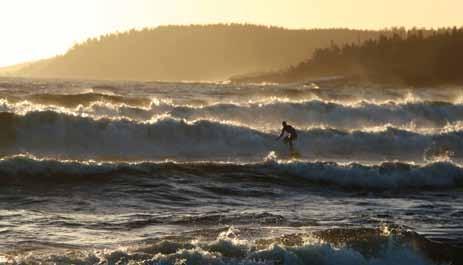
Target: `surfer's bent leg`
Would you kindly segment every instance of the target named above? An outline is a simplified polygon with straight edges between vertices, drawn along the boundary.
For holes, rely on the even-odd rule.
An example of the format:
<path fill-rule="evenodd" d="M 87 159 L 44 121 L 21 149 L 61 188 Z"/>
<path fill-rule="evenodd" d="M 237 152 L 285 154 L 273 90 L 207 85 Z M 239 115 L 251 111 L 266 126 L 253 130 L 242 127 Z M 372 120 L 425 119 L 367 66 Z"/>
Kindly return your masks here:
<path fill-rule="evenodd" d="M 289 136 L 286 136 L 283 140 L 284 143 L 287 144 L 291 141 L 290 140 Z"/>
<path fill-rule="evenodd" d="M 293 142 L 296 141 L 297 137 L 298 136 L 289 136 L 289 146 L 291 151 L 292 151 L 294 150 L 293 146 L 294 148 L 293 144 L 294 146 Z"/>

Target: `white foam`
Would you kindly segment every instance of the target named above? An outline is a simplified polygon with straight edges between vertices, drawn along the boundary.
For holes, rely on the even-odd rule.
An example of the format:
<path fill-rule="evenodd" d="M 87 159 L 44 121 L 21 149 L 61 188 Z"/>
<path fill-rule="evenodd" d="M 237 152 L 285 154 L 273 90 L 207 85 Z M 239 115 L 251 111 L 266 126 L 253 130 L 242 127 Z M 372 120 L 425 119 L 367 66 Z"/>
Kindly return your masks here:
<path fill-rule="evenodd" d="M 175 170 L 193 175 L 204 178 L 211 177 L 217 178 L 214 170 L 236 173 L 244 172 L 248 173 L 253 172 L 257 174 L 283 180 L 292 185 L 296 182 L 310 182 L 318 185 L 333 186 L 345 189 L 383 190 L 456 188 L 463 184 L 463 169 L 457 165 L 446 162 L 431 163 L 426 165 L 420 166 L 410 164 L 385 162 L 377 165 L 343 164 L 328 162 L 311 163 L 307 162 L 267 162 L 251 164 L 216 163 L 175 163 L 165 167 L 166 163 L 105 163 L 45 160 L 41 160 L 25 157 L 14 157 L 0 160 L 0 174 L 5 180 L 9 178 L 25 181 L 39 179 L 43 177 L 56 178 L 64 181 L 68 178 L 81 178 L 98 180 L 98 176 L 115 177 L 119 174 L 133 173 L 133 180 L 136 181 L 137 174 L 149 174 L 154 177 L 169 172 L 175 175 Z"/>
<path fill-rule="evenodd" d="M 429 265 L 434 264 L 412 249 L 397 242 L 392 242 L 379 253 L 369 256 L 348 247 L 337 248 L 328 244 L 318 243 L 307 244 L 292 247 L 276 244 L 271 245 L 264 249 L 258 250 L 253 243 L 243 241 L 239 243 L 225 240 L 219 240 L 208 243 L 197 242 L 189 248 L 181 248 L 170 254 L 157 252 L 152 248 L 149 255 L 139 252 L 132 253 L 124 249 L 99 251 L 95 251 L 95 254 L 85 254 L 74 251 L 59 255 L 43 255 L 38 254 L 12 258 L 17 263 L 39 263 L 44 260 L 50 263 L 97 264 L 164 264 L 169 265 L 192 264 L 228 265 L 236 264 L 249 265 L 270 265 L 274 264 L 297 265 L 356 265 L 360 264 L 371 265 Z M 176 244 L 174 249 L 182 246 L 180 244 Z"/>
<path fill-rule="evenodd" d="M 152 120 L 140 123 L 132 120 L 94 119 L 51 111 L 29 112 L 22 116 L 9 113 L 1 113 L 0 120 L 3 129 L 0 135 L 0 155 L 13 155 L 21 153 L 29 153 L 37 156 L 70 159 L 96 159 L 111 158 L 121 160 L 155 160 L 164 159 L 211 160 L 256 161 L 267 155 L 271 149 L 278 154 L 288 153 L 287 148 L 283 143 L 275 141 L 276 135 L 266 131 L 261 131 L 237 124 L 205 120 L 192 121 L 172 118 L 168 115 L 152 117 Z M 423 162 L 427 153 L 439 155 L 439 150 L 443 148 L 451 152 L 454 159 L 462 157 L 463 144 L 461 132 L 457 131 L 440 134 L 421 134 L 389 127 L 376 131 L 357 131 L 349 132 L 332 129 L 313 129 L 306 131 L 300 131 L 296 146 L 304 159 L 336 159 L 356 161 L 374 161 L 395 160 Z"/>
<path fill-rule="evenodd" d="M 251 103 L 245 102 L 229 104 L 222 103 L 200 106 L 195 106 L 186 104 L 180 105 L 172 103 L 172 101 L 153 98 L 149 106 L 132 105 L 121 102 L 107 101 L 97 98 L 98 100 L 74 107 L 40 104 L 29 101 L 23 101 L 12 103 L 5 99 L 0 99 L 0 110 L 4 112 L 10 112 L 23 115 L 36 111 L 52 111 L 74 115 L 80 115 L 96 119 L 103 118 L 119 119 L 126 118 L 138 121 L 148 121 L 154 116 L 168 114 L 175 118 L 194 120 L 202 119 L 227 121 L 262 130 L 273 130 L 279 127 L 281 120 L 288 120 L 299 128 L 318 127 L 328 127 L 347 130 L 366 128 L 383 127 L 387 125 L 418 131 L 434 130 L 435 133 L 446 126 L 448 130 L 452 124 L 453 128 L 463 122 L 463 105 L 458 103 L 426 102 L 407 102 L 403 103 L 391 102 L 386 103 L 360 102 L 354 104 L 334 103 L 329 101 L 315 100 L 297 102 L 289 101 L 282 101 L 278 99 L 262 103 Z"/>

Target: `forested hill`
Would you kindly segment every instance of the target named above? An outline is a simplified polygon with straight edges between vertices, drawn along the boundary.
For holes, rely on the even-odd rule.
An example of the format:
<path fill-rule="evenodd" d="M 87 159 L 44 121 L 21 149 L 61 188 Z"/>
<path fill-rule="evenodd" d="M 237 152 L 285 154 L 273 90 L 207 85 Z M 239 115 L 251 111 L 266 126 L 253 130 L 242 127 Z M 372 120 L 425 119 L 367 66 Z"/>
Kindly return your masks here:
<path fill-rule="evenodd" d="M 367 39 L 376 38 L 381 34 L 377 31 L 365 31 L 341 29 L 291 30 L 282 28 L 251 25 L 232 24 L 230 25 L 219 24 L 213 25 L 167 26 L 112 34 L 90 39 L 71 48 L 66 54 L 36 63 L 21 70 L 20 74 L 27 76 L 40 77 L 55 77 L 101 79 L 160 80 L 170 81 L 183 80 L 222 80 L 238 74 L 276 70 L 297 63 L 310 56 L 316 48 L 327 47 L 334 43 L 341 45 L 345 43 L 360 42 Z"/>
<path fill-rule="evenodd" d="M 463 84 L 463 28 L 446 28 L 433 31 L 412 30 L 405 32 L 396 32 L 389 36 L 382 36 L 377 39 L 369 40 L 361 44 L 332 45 L 331 47 L 317 49 L 309 59 L 284 70 L 254 75 L 240 76 L 231 79 L 236 82 L 275 82 L 279 83 L 292 82 L 297 82 L 329 76 L 345 76 L 378 82 L 399 82 L 411 85 L 444 84 Z"/>

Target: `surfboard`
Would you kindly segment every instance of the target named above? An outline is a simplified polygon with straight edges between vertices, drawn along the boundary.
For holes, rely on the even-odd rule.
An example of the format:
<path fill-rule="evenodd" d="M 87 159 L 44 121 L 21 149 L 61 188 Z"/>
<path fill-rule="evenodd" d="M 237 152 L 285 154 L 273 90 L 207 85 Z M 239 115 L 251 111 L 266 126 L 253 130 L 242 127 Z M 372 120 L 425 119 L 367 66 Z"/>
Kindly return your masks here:
<path fill-rule="evenodd" d="M 280 152 L 272 151 L 263 159 L 266 161 L 288 160 L 302 159 L 302 155 L 298 151 L 288 152 Z"/>
<path fill-rule="evenodd" d="M 289 158 L 290 157 L 293 159 L 300 159 L 302 156 L 299 151 L 295 150 L 293 151 L 289 154 Z"/>
<path fill-rule="evenodd" d="M 278 158 L 284 160 L 290 160 L 301 159 L 302 157 L 301 153 L 295 150 L 296 151 L 282 153 L 278 154 Z"/>

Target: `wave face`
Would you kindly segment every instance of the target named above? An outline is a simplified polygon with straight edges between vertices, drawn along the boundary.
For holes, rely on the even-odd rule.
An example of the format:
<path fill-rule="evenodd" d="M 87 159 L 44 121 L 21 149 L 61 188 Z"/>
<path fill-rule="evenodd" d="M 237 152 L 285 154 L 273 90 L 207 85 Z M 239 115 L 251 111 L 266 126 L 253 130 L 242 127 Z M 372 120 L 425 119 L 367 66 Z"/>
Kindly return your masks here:
<path fill-rule="evenodd" d="M 461 127 L 463 110 L 461 89 L 455 88 L 428 88 L 412 89 L 396 87 L 382 87 L 342 86 L 326 84 L 322 88 L 314 84 L 304 85 L 297 84 L 284 86 L 272 85 L 263 86 L 251 85 L 240 87 L 231 85 L 187 83 L 183 84 L 167 83 L 101 83 L 61 81 L 54 82 L 18 80 L 0 81 L 0 111 L 24 115 L 29 112 L 46 111 L 61 112 L 84 117 L 120 119 L 125 118 L 143 122 L 149 121 L 162 115 L 177 119 L 218 121 L 238 124 L 262 131 L 274 131 L 279 129 L 282 120 L 287 120 L 301 130 L 316 127 L 325 127 L 341 130 L 360 130 L 369 128 L 390 126 L 420 132 L 432 131 L 436 133 L 450 126 Z"/>
<path fill-rule="evenodd" d="M 462 185 L 463 169 L 453 164 L 437 163 L 421 166 L 398 163 L 384 163 L 380 165 L 321 163 L 285 163 L 273 161 L 253 164 L 195 163 L 122 163 L 68 162 L 17 157 L 0 161 L 1 204 L 8 203 L 9 207 L 0 212 L 3 221 L 12 224 L 1 231 L 5 238 L 0 246 L 0 260 L 14 264 L 56 263 L 69 264 L 180 264 L 313 264 L 414 264 L 439 264 L 457 262 L 461 257 L 461 251 L 450 242 L 434 243 L 424 237 L 395 225 L 392 221 L 425 226 L 430 222 L 461 224 L 461 209 L 449 206 L 461 200 L 450 195 L 448 203 L 444 193 Z M 20 224 L 41 226 L 33 235 L 22 229 Z M 425 192 L 442 192 L 441 196 L 416 195 Z M 439 204 L 434 208 L 429 198 L 439 198 Z M 385 198 L 371 196 L 372 192 L 381 192 Z M 384 208 L 384 204 L 402 205 L 396 208 Z M 434 211 L 439 211 L 438 218 L 432 218 Z M 430 229 L 429 234 L 438 236 L 437 232 Z M 18 187 L 10 191 L 4 187 Z M 348 228 L 327 229 L 340 226 Z"/>
<path fill-rule="evenodd" d="M 374 127 L 388 125 L 399 127 L 413 126 L 419 128 L 440 128 L 450 123 L 454 123 L 462 120 L 463 110 L 463 105 L 455 105 L 448 103 L 430 102 L 399 104 L 381 104 L 361 103 L 354 105 L 345 105 L 320 101 L 309 101 L 300 103 L 280 102 L 265 104 L 253 104 L 246 106 L 230 105 L 222 104 L 200 108 L 177 107 L 172 109 L 160 107 L 151 108 L 155 114 L 165 112 L 175 117 L 190 119 L 211 119 L 232 121 L 260 128 L 278 128 L 280 121 L 288 119 L 293 123 L 302 128 L 318 126 L 322 126 L 340 129 L 351 130 L 366 127 Z"/>
<path fill-rule="evenodd" d="M 177 159 L 186 160 L 261 160 L 272 150 L 283 156 L 287 152 L 285 145 L 275 142 L 276 132 L 274 134 L 245 127 L 205 120 L 191 122 L 169 118 L 162 118 L 144 123 L 136 122 L 132 120 L 95 119 L 48 111 L 18 115 L 10 113 L 0 113 L 0 123 L 3 129 L 0 133 L 0 154 L 7 155 L 26 153 L 42 157 L 55 157 L 64 159 L 141 160 Z M 454 131 L 438 134 L 423 134 L 392 128 L 386 128 L 379 131 L 356 131 L 348 132 L 331 129 L 312 129 L 300 132 L 296 147 L 303 157 L 315 159 L 339 159 L 379 161 L 387 160 L 424 161 L 428 152 L 440 154 L 439 148 L 444 147 L 457 159 L 463 155 L 462 131 Z"/>
<path fill-rule="evenodd" d="M 409 164 L 386 162 L 378 165 L 342 164 L 323 162 L 285 162 L 269 161 L 264 163 L 246 164 L 212 163 L 139 163 L 135 164 L 121 163 L 111 163 L 99 164 L 95 163 L 63 162 L 51 160 L 39 160 L 17 157 L 0 161 L 0 173 L 4 182 L 24 183 L 38 181 L 46 181 L 63 182 L 81 180 L 98 181 L 104 179 L 130 176 L 126 181 L 137 182 L 136 176 L 148 176 L 155 178 L 166 176 L 186 175 L 221 181 L 230 181 L 230 177 L 236 176 L 235 182 L 252 180 L 268 183 L 283 183 L 287 181 L 287 185 L 310 184 L 333 186 L 345 189 L 362 189 L 391 190 L 457 188 L 463 184 L 463 168 L 453 164 L 442 162 L 419 166 Z"/>
<path fill-rule="evenodd" d="M 98 118 L 106 117 L 115 119 L 124 118 L 140 121 L 148 121 L 155 117 L 162 115 L 167 115 L 174 118 L 192 120 L 215 120 L 235 123 L 261 130 L 273 130 L 278 129 L 282 120 L 289 120 L 297 127 L 302 129 L 310 127 L 328 127 L 343 130 L 354 130 L 360 128 L 367 128 L 387 126 L 393 126 L 399 128 L 407 128 L 419 131 L 435 130 L 463 122 L 463 105 L 441 102 L 380 103 L 360 102 L 353 104 L 346 104 L 316 100 L 297 102 L 272 100 L 259 103 L 236 103 L 204 105 L 180 105 L 170 102 L 148 99 L 99 94 L 81 94 L 77 95 L 37 95 L 31 96 L 42 100 L 20 101 L 0 100 L 0 111 L 22 114 L 34 111 L 41 111 L 45 110 L 70 113 L 74 115 L 87 116 Z"/>
<path fill-rule="evenodd" d="M 425 265 L 440 264 L 441 259 L 423 254 L 422 249 L 426 247 L 444 252 L 444 248 L 412 234 L 386 236 L 377 231 L 369 230 L 338 231 L 334 230 L 316 235 L 290 235 L 254 242 L 247 240 L 241 240 L 239 236 L 240 230 L 232 228 L 218 234 L 216 240 L 206 242 L 202 241 L 186 242 L 173 239 L 152 241 L 141 245 L 133 245 L 120 250 L 107 250 L 90 253 L 78 249 L 66 254 L 58 247 L 48 247 L 56 254 L 41 256 L 34 253 L 23 257 L 9 260 L 13 262 L 34 264 L 46 261 L 52 264 L 162 264 L 170 265 L 183 264 L 205 264 L 218 265 L 247 264 L 251 265 L 272 264 L 286 264 L 290 265 L 311 264 L 341 265 L 356 264 L 369 264 L 402 265 L 416 264 Z M 339 241 L 346 241 L 344 247 L 339 243 L 322 242 L 316 238 L 328 233 L 332 235 L 338 234 Z M 356 232 L 369 233 L 361 240 L 352 238 L 342 239 L 341 233 L 350 234 Z M 455 254 L 454 261 L 459 257 Z M 366 246 L 365 241 L 371 245 Z"/>

